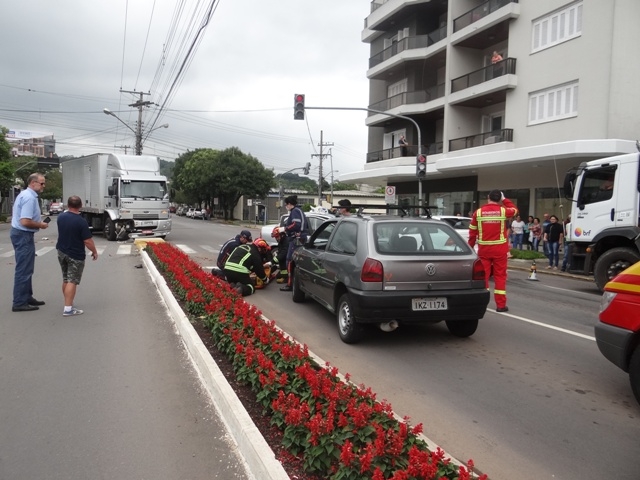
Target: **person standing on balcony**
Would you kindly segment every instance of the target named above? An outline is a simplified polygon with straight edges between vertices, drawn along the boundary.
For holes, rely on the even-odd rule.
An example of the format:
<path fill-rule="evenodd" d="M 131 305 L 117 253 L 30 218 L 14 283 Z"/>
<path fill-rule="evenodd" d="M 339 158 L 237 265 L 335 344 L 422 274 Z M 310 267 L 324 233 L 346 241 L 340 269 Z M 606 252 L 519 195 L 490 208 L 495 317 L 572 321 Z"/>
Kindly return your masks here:
<path fill-rule="evenodd" d="M 495 78 L 503 75 L 503 66 L 501 62 L 503 61 L 503 58 L 495 49 L 492 55 L 491 60 L 492 65 L 494 65 L 493 70 L 493 78 Z"/>
<path fill-rule="evenodd" d="M 398 142 L 401 148 L 401 154 L 403 157 L 407 156 L 407 149 L 408 143 L 404 135 L 401 135 Z"/>

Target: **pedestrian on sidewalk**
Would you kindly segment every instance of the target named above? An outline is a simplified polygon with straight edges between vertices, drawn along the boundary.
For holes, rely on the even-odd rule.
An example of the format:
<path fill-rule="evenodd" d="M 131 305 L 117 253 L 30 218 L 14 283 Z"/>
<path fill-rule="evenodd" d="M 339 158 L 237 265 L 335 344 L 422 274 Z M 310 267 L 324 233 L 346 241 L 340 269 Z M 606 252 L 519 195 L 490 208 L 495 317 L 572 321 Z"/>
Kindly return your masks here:
<path fill-rule="evenodd" d="M 522 220 L 520 215 L 517 215 L 515 219 L 511 224 L 511 228 L 513 237 L 513 248 L 521 250 L 523 249 L 523 242 L 524 232 L 526 224 Z"/>
<path fill-rule="evenodd" d="M 98 255 L 92 235 L 87 222 L 80 214 L 82 202 L 79 196 L 70 196 L 67 203 L 68 210 L 60 214 L 57 221 L 58 231 L 58 240 L 56 246 L 58 253 L 58 260 L 61 267 L 63 280 L 62 289 L 64 300 L 63 316 L 71 316 L 82 315 L 84 311 L 75 307 L 74 302 L 77 287 L 80 283 L 85 265 L 86 249 L 89 249 L 93 260 L 97 260 Z"/>
<path fill-rule="evenodd" d="M 507 312 L 506 280 L 507 276 L 507 256 L 509 249 L 507 233 L 508 227 L 508 220 L 518 213 L 517 207 L 498 190 L 492 190 L 489 194 L 487 203 L 473 213 L 469 228 L 469 244 L 473 249 L 478 242 L 478 255 L 483 265 L 485 272 L 485 286 L 489 290 L 489 277 L 493 272 L 494 282 L 494 296 L 497 312 Z"/>
<path fill-rule="evenodd" d="M 549 264 L 546 268 L 556 270 L 558 269 L 559 255 L 559 248 L 560 242 L 562 242 L 564 237 L 563 232 L 563 225 L 558 222 L 557 216 L 551 215 L 549 219 L 550 221 L 545 230 L 544 235 L 544 239 L 547 245 L 548 252 Z"/>
<path fill-rule="evenodd" d="M 20 193 L 16 198 L 13 205 L 10 236 L 15 253 L 15 264 L 12 312 L 39 310 L 39 306 L 44 305 L 45 301 L 39 301 L 33 297 L 32 279 L 35 267 L 35 243 L 34 236 L 35 232 L 48 227 L 48 223 L 42 221 L 38 198 L 38 194 L 43 192 L 46 183 L 43 174 L 33 173 L 27 178 L 27 188 Z"/>

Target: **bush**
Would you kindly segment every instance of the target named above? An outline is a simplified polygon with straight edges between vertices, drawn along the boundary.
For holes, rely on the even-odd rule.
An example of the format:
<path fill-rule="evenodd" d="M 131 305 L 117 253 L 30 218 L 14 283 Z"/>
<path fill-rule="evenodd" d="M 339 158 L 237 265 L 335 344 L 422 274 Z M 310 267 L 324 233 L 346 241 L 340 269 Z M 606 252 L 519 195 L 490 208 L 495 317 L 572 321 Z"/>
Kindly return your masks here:
<path fill-rule="evenodd" d="M 511 249 L 510 248 L 511 258 L 516 259 L 532 260 L 536 259 L 543 259 L 548 258 L 542 253 L 531 250 L 527 250 Z"/>

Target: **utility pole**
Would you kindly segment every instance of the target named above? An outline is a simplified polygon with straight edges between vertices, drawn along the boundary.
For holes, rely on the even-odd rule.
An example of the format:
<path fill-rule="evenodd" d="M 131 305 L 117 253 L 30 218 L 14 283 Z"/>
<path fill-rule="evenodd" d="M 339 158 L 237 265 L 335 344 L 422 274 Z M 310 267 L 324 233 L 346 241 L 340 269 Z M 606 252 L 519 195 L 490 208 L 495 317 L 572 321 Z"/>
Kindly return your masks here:
<path fill-rule="evenodd" d="M 321 206 L 322 202 L 322 185 L 323 181 L 322 170 L 323 157 L 327 155 L 323 155 L 323 146 L 333 146 L 333 143 L 323 143 L 323 131 L 321 131 L 320 138 L 320 143 L 318 144 L 320 148 L 320 154 L 313 154 L 312 157 L 316 156 L 319 157 L 319 176 L 318 195 L 318 199 L 317 206 Z"/>
<path fill-rule="evenodd" d="M 130 107 L 138 108 L 139 111 L 138 116 L 137 128 L 135 132 L 136 140 L 135 151 L 135 155 L 141 155 L 142 149 L 142 115 L 143 107 L 153 104 L 149 101 L 143 101 L 143 95 L 150 95 L 150 93 L 139 92 L 135 91 L 127 91 L 120 89 L 120 93 L 139 94 L 140 98 L 139 100 L 132 104 L 129 104 Z"/>

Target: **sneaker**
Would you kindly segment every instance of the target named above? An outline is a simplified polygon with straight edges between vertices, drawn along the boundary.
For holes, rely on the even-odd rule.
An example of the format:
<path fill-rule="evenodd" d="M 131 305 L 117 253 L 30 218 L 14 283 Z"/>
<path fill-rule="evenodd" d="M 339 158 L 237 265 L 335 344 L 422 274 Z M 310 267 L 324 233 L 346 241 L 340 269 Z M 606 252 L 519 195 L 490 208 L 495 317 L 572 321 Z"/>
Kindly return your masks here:
<path fill-rule="evenodd" d="M 63 316 L 72 316 L 81 315 L 84 313 L 83 310 L 78 309 L 74 307 L 69 311 L 63 311 Z"/>
<path fill-rule="evenodd" d="M 283 277 L 280 277 L 276 279 L 276 283 L 281 284 L 286 283 L 287 280 Z"/>
<path fill-rule="evenodd" d="M 504 312 L 508 312 L 509 310 L 507 306 L 503 307 L 498 307 L 496 308 L 496 312 L 500 312 L 498 313 Z"/>
<path fill-rule="evenodd" d="M 280 288 L 280 291 L 292 291 L 292 287 L 288 285 L 285 286 Z"/>
<path fill-rule="evenodd" d="M 546 269 L 552 269 L 552 266 L 547 266 Z"/>
<path fill-rule="evenodd" d="M 554 265 L 553 270 L 557 270 L 556 271 L 559 269 L 557 268 L 559 267 L 555 266 Z"/>

